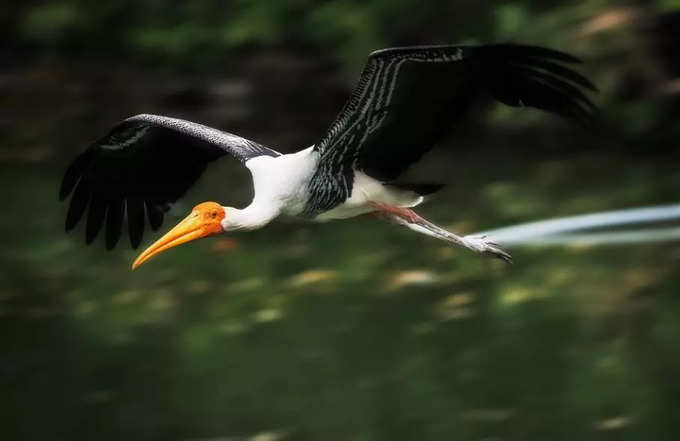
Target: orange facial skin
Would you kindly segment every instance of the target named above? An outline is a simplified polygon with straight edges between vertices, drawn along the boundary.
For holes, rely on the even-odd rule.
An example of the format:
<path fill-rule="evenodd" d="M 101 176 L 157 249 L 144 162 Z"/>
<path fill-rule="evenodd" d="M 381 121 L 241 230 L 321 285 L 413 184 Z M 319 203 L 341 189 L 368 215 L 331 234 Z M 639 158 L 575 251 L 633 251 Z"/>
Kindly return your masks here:
<path fill-rule="evenodd" d="M 196 205 L 190 214 L 172 229 L 143 252 L 139 255 L 132 265 L 132 271 L 154 256 L 168 249 L 187 242 L 216 234 L 222 233 L 223 229 L 221 223 L 225 216 L 224 210 L 222 206 L 214 202 L 206 202 Z"/>

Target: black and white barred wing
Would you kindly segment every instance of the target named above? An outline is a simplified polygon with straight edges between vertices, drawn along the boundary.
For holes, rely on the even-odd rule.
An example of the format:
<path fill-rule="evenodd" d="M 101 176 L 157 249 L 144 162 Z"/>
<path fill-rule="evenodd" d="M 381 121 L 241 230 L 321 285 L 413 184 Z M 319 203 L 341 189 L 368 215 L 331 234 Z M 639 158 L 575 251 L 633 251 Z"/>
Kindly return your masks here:
<path fill-rule="evenodd" d="M 257 156 L 279 156 L 280 153 L 249 140 L 206 126 L 179 119 L 153 115 L 138 115 L 120 122 L 105 136 L 94 143 L 74 160 L 63 177 L 60 192 L 60 200 L 73 193 L 66 218 L 65 226 L 67 231 L 73 229 L 87 210 L 86 242 L 91 244 L 106 220 L 106 245 L 110 250 L 119 241 L 126 212 L 131 245 L 136 248 L 142 240 L 146 217 L 154 230 L 160 227 L 163 221 L 164 212 L 192 186 L 211 162 L 225 155 L 230 155 L 242 162 Z"/>
<path fill-rule="evenodd" d="M 596 89 L 590 81 L 564 64 L 580 61 L 570 55 L 544 48 L 519 45 L 501 44 L 480 46 L 437 46 L 394 48 L 377 51 L 370 55 L 357 85 L 345 106 L 326 134 L 315 147 L 321 156 L 319 169 L 312 182 L 312 201 L 308 211 L 329 209 L 341 202 L 349 195 L 353 169 L 360 169 L 372 176 L 386 181 L 394 179 L 445 136 L 455 122 L 482 91 L 501 102 L 511 106 L 530 106 L 558 114 L 586 126 L 593 124 L 594 106 L 581 89 Z"/>

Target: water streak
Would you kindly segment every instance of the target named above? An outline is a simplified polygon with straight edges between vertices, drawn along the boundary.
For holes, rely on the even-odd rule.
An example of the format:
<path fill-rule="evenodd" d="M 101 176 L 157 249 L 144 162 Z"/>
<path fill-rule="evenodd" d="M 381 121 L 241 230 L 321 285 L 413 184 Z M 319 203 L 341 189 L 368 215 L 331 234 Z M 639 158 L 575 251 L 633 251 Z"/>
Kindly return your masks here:
<path fill-rule="evenodd" d="M 492 230 L 476 233 L 478 235 L 485 235 L 504 245 L 519 245 L 523 244 L 538 245 L 555 245 L 570 244 L 587 245 L 624 244 L 663 241 L 670 241 L 680 239 L 680 226 L 672 226 L 660 228 L 643 228 L 612 231 L 603 231 L 583 232 L 587 230 L 618 227 L 629 225 L 642 225 L 663 222 L 680 221 L 680 204 L 666 205 L 603 212 L 524 223 Z"/>

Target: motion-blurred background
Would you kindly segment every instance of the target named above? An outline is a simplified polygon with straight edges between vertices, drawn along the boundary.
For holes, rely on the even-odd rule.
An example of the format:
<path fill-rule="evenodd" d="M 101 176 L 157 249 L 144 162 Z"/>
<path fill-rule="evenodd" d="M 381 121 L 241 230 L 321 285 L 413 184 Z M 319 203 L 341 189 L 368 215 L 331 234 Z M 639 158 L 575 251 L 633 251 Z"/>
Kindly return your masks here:
<path fill-rule="evenodd" d="M 602 89 L 594 99 L 602 108 L 601 130 L 593 134 L 536 111 L 479 106 L 411 177 L 446 182 L 448 186 L 420 212 L 436 222 L 464 233 L 549 217 L 676 202 L 680 188 L 679 148 L 680 132 L 680 2 L 674 0 L 636 1 L 590 0 L 579 2 L 540 1 L 398 0 L 317 2 L 309 0 L 209 1 L 106 0 L 5 1 L 0 12 L 0 234 L 0 438 L 7 440 L 517 440 L 598 439 L 673 440 L 680 438 L 680 242 L 627 245 L 512 248 L 516 263 L 511 267 L 368 218 L 320 225 L 278 224 L 261 231 L 207 240 L 169 252 L 132 273 L 128 267 L 136 254 L 123 239 L 115 252 L 105 253 L 102 241 L 85 248 L 82 229 L 68 235 L 62 233 L 66 206 L 56 200 L 60 177 L 71 158 L 122 118 L 139 113 L 160 113 L 213 125 L 288 152 L 314 144 L 338 111 L 371 50 L 392 45 L 510 41 L 549 46 L 584 58 L 583 71 Z M 251 193 L 248 173 L 227 159 L 210 171 L 167 218 L 166 229 L 197 203 L 208 199 L 242 207 Z M 159 234 L 147 231 L 143 246 Z"/>

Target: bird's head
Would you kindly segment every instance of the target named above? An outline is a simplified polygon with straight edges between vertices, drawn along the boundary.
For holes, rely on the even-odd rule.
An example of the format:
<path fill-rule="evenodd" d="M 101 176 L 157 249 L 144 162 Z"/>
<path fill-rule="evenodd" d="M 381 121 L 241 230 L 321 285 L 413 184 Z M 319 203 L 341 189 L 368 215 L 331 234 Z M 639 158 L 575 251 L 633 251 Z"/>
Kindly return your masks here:
<path fill-rule="evenodd" d="M 162 237 L 154 243 L 138 256 L 132 265 L 133 270 L 152 257 L 166 250 L 176 246 L 190 241 L 224 232 L 225 230 L 222 222 L 225 218 L 225 208 L 219 204 L 214 202 L 204 202 L 194 207 L 189 215 Z"/>

